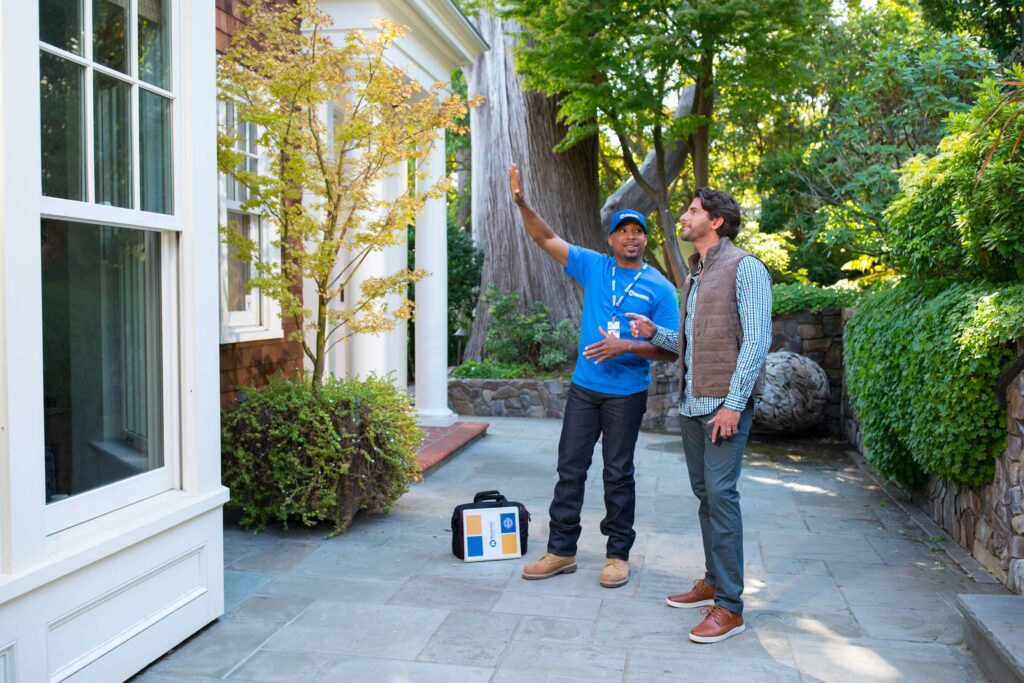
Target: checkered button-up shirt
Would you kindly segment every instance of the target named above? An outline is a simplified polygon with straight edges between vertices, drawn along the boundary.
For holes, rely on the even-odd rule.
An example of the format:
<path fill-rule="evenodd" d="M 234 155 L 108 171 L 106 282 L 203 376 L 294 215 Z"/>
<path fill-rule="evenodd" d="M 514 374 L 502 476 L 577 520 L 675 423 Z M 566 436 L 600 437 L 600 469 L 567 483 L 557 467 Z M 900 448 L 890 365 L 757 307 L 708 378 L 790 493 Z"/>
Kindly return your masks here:
<path fill-rule="evenodd" d="M 691 274 L 692 283 L 686 304 L 687 313 L 683 331 L 686 341 L 685 366 L 686 370 L 685 393 L 680 399 L 679 414 L 691 417 L 708 415 L 723 405 L 733 411 L 741 411 L 745 408 L 770 347 L 772 332 L 771 314 L 772 310 L 771 277 L 764 265 L 755 257 L 747 256 L 740 260 L 736 277 L 736 298 L 743 334 L 743 339 L 727 397 L 694 397 L 692 386 L 693 322 L 697 307 L 697 293 L 700 283 L 699 275 L 703 267 L 702 261 L 696 273 Z M 679 332 L 659 325 L 651 343 L 662 348 L 679 353 Z"/>

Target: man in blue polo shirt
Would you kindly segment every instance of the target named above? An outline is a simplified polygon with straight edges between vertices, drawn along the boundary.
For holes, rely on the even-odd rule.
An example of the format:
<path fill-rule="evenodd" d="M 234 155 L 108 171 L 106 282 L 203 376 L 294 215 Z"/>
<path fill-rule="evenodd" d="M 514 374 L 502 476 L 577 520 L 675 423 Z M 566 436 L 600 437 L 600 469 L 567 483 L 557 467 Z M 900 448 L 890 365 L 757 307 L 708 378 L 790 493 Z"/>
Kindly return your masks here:
<path fill-rule="evenodd" d="M 510 168 L 511 189 L 529 235 L 547 253 L 565 267 L 565 272 L 585 287 L 578 358 L 567 400 L 558 452 L 558 478 L 549 512 L 550 520 L 547 552 L 537 561 L 524 566 L 524 579 L 542 579 L 576 571 L 576 555 L 586 478 L 598 437 L 602 438 L 604 496 L 606 515 L 599 527 L 608 538 L 605 564 L 600 576 L 600 585 L 611 589 L 625 584 L 629 578 L 629 552 L 636 536 L 633 527 L 635 503 L 634 450 L 642 418 L 646 410 L 650 360 L 675 360 L 677 355 L 632 336 L 626 312 L 642 315 L 670 328 L 679 324 L 679 307 L 674 286 L 642 259 L 647 240 L 645 216 L 633 210 L 619 211 L 610 221 L 608 242 L 613 258 L 569 243 L 561 239 L 525 199 L 516 165 Z"/>

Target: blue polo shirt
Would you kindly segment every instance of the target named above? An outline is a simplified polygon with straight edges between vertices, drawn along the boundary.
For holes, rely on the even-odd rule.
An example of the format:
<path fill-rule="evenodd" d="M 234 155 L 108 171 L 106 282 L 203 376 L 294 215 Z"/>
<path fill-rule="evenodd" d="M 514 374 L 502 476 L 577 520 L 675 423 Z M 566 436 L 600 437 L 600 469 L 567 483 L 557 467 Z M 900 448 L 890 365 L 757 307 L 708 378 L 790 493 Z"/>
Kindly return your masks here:
<path fill-rule="evenodd" d="M 614 258 L 571 244 L 565 272 L 584 286 L 584 296 L 578 358 L 572 381 L 588 390 L 615 395 L 630 395 L 647 389 L 650 383 L 649 361 L 629 353 L 598 363 L 583 357 L 584 347 L 603 339 L 598 327 L 608 330 L 608 323 L 612 318 L 612 271 L 615 266 L 615 297 L 621 296 L 636 277 L 638 270 L 616 267 Z M 679 330 L 679 306 L 675 287 L 653 267 L 647 267 L 615 311 L 620 322 L 620 338 L 641 341 L 630 334 L 629 318 L 624 315 L 628 312 L 639 313 L 649 318 L 658 326 Z"/>

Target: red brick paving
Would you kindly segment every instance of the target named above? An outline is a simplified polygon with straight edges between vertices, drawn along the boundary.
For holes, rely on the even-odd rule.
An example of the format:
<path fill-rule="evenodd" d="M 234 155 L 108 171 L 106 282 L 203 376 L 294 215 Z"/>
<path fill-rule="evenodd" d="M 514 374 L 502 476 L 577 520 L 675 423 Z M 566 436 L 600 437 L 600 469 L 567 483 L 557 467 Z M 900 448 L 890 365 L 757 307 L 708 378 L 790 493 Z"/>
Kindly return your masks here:
<path fill-rule="evenodd" d="M 443 427 L 423 427 L 426 437 L 417 454 L 417 462 L 424 473 L 484 434 L 489 426 L 487 422 L 468 422 L 458 421 L 449 426 Z"/>

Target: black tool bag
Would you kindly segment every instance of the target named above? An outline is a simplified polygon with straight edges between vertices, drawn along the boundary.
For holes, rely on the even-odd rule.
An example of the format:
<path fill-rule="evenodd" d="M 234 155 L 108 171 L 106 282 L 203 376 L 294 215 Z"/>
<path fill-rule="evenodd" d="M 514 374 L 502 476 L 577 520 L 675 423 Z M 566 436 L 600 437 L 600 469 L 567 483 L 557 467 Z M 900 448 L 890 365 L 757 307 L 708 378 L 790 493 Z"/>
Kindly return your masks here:
<path fill-rule="evenodd" d="M 462 504 L 455 507 L 451 520 L 452 538 L 452 552 L 457 558 L 465 560 L 464 544 L 466 531 L 463 527 L 463 512 L 469 510 L 507 507 L 516 509 L 518 525 L 519 544 L 521 556 L 527 553 L 528 531 L 530 515 L 524 504 L 509 501 L 497 490 L 490 490 L 476 493 L 472 503 Z"/>

